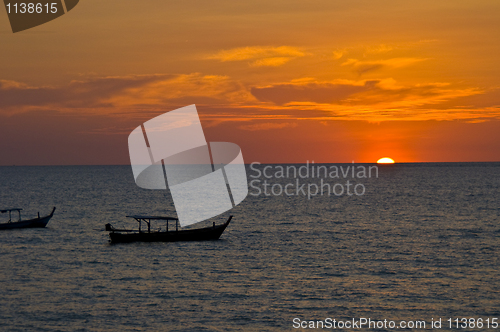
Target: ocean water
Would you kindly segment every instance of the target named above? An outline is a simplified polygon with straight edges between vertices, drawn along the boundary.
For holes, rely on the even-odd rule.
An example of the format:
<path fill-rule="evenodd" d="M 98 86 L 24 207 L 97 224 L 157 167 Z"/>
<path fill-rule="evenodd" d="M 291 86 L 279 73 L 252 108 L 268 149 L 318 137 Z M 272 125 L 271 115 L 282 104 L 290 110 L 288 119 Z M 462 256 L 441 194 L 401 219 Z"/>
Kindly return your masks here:
<path fill-rule="evenodd" d="M 0 207 L 23 207 L 23 218 L 47 214 L 54 205 L 58 209 L 46 229 L 0 231 L 0 331 L 294 331 L 294 319 L 304 321 L 360 319 L 405 321 L 425 320 L 429 330 L 431 320 L 442 319 L 445 330 L 448 318 L 500 318 L 500 163 L 439 163 L 435 164 L 402 164 L 379 168 L 378 177 L 350 179 L 364 186 L 364 195 L 317 195 L 308 199 L 307 195 L 255 195 L 258 189 L 252 188 L 247 199 L 230 212 L 235 217 L 219 241 L 183 243 L 139 243 L 110 245 L 103 225 L 109 222 L 116 226 L 130 225 L 125 216 L 129 214 L 175 214 L 169 192 L 144 190 L 135 186 L 129 166 L 0 167 Z M 297 178 L 262 178 L 249 180 L 268 181 L 277 192 L 289 184 L 291 193 Z M 322 179 L 333 185 L 347 181 L 343 177 Z M 303 184 L 320 183 L 321 179 L 297 179 Z M 219 223 L 229 216 L 228 212 L 214 220 Z M 249 175 L 256 176 L 258 172 L 248 169 Z"/>

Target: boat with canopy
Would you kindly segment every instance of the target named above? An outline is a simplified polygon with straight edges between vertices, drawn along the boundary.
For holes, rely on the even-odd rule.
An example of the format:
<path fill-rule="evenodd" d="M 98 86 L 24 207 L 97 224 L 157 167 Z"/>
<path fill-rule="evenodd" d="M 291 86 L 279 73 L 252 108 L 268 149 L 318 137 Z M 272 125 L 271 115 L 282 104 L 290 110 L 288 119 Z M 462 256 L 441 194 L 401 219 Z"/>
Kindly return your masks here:
<path fill-rule="evenodd" d="M 33 219 L 27 220 L 21 220 L 21 211 L 24 209 L 18 208 L 12 208 L 0 210 L 1 214 L 7 213 L 9 214 L 9 218 L 8 222 L 4 223 L 0 223 L 0 230 L 14 229 L 19 228 L 44 228 L 48 223 L 53 216 L 56 209 L 54 206 L 52 211 L 49 215 L 41 217 L 38 211 L 38 217 Z M 12 218 L 12 213 L 18 212 L 18 220 L 13 222 Z"/>
<path fill-rule="evenodd" d="M 110 232 L 110 243 L 149 242 L 166 242 L 189 241 L 195 241 L 218 240 L 232 219 L 231 215 L 224 224 L 217 225 L 213 221 L 213 225 L 209 227 L 193 229 L 179 229 L 179 221 L 177 218 L 162 216 L 149 216 L 133 215 L 126 217 L 135 219 L 139 225 L 138 230 L 124 229 L 116 229 L 109 223 L 105 225 L 105 230 Z M 153 222 L 161 224 L 159 228 L 154 230 Z M 169 222 L 175 222 L 175 228 L 169 228 Z M 163 221 L 165 224 L 164 228 L 160 227 Z M 143 222 L 146 226 L 143 228 Z"/>

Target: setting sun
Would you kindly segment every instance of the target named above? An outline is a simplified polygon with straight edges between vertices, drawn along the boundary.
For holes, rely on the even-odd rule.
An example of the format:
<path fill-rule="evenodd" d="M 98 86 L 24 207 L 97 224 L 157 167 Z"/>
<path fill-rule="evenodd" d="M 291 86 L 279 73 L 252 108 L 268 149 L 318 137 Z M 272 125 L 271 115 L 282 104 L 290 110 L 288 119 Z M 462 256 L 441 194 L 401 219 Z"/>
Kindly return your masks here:
<path fill-rule="evenodd" d="M 380 159 L 376 162 L 379 164 L 393 164 L 396 162 L 392 159 L 387 157 L 385 157 Z"/>

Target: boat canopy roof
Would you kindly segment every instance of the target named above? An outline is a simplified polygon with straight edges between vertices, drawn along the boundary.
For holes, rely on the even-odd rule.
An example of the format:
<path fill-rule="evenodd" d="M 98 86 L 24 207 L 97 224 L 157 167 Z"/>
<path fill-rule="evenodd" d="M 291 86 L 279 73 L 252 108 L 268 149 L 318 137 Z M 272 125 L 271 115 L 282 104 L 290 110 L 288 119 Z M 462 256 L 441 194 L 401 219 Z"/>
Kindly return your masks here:
<path fill-rule="evenodd" d="M 158 220 L 178 220 L 178 218 L 162 216 L 148 216 L 136 215 L 132 215 L 130 216 L 125 216 L 129 218 L 140 219 Z"/>
<path fill-rule="evenodd" d="M 14 211 L 20 211 L 24 209 L 21 208 L 12 208 L 8 209 L 1 209 L 0 212 L 3 213 Z"/>

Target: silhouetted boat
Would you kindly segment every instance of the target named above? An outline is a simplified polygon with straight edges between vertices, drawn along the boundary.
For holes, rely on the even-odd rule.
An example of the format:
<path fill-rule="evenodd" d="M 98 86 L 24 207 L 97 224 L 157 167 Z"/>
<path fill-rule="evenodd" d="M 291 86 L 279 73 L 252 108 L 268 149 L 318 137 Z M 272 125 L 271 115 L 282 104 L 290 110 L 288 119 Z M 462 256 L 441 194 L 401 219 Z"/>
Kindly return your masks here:
<path fill-rule="evenodd" d="M 213 224 L 213 226 L 209 227 L 195 229 L 179 230 L 177 218 L 158 216 L 126 216 L 130 218 L 134 218 L 139 224 L 139 230 L 120 229 L 116 229 L 110 224 L 106 224 L 105 229 L 110 232 L 109 234 L 111 243 L 147 242 L 166 242 L 189 241 L 194 241 L 217 240 L 222 234 L 232 219 L 231 215 L 224 224 L 218 225 Z M 165 221 L 166 225 L 165 230 L 151 231 L 151 220 L 160 221 Z M 168 223 L 170 221 L 175 221 L 176 225 L 175 230 L 169 230 Z M 145 222 L 147 226 L 147 230 L 145 231 L 141 229 L 142 222 Z"/>
<path fill-rule="evenodd" d="M 56 209 L 55 206 L 51 212 L 48 216 L 40 217 L 39 212 L 37 218 L 28 220 L 21 220 L 21 210 L 23 209 L 17 208 L 0 210 L 1 213 L 9 213 L 9 221 L 6 223 L 0 223 L 0 230 L 12 229 L 21 228 L 42 228 L 46 226 L 52 217 Z M 17 211 L 19 215 L 18 221 L 12 221 L 12 212 L 14 212 Z"/>

